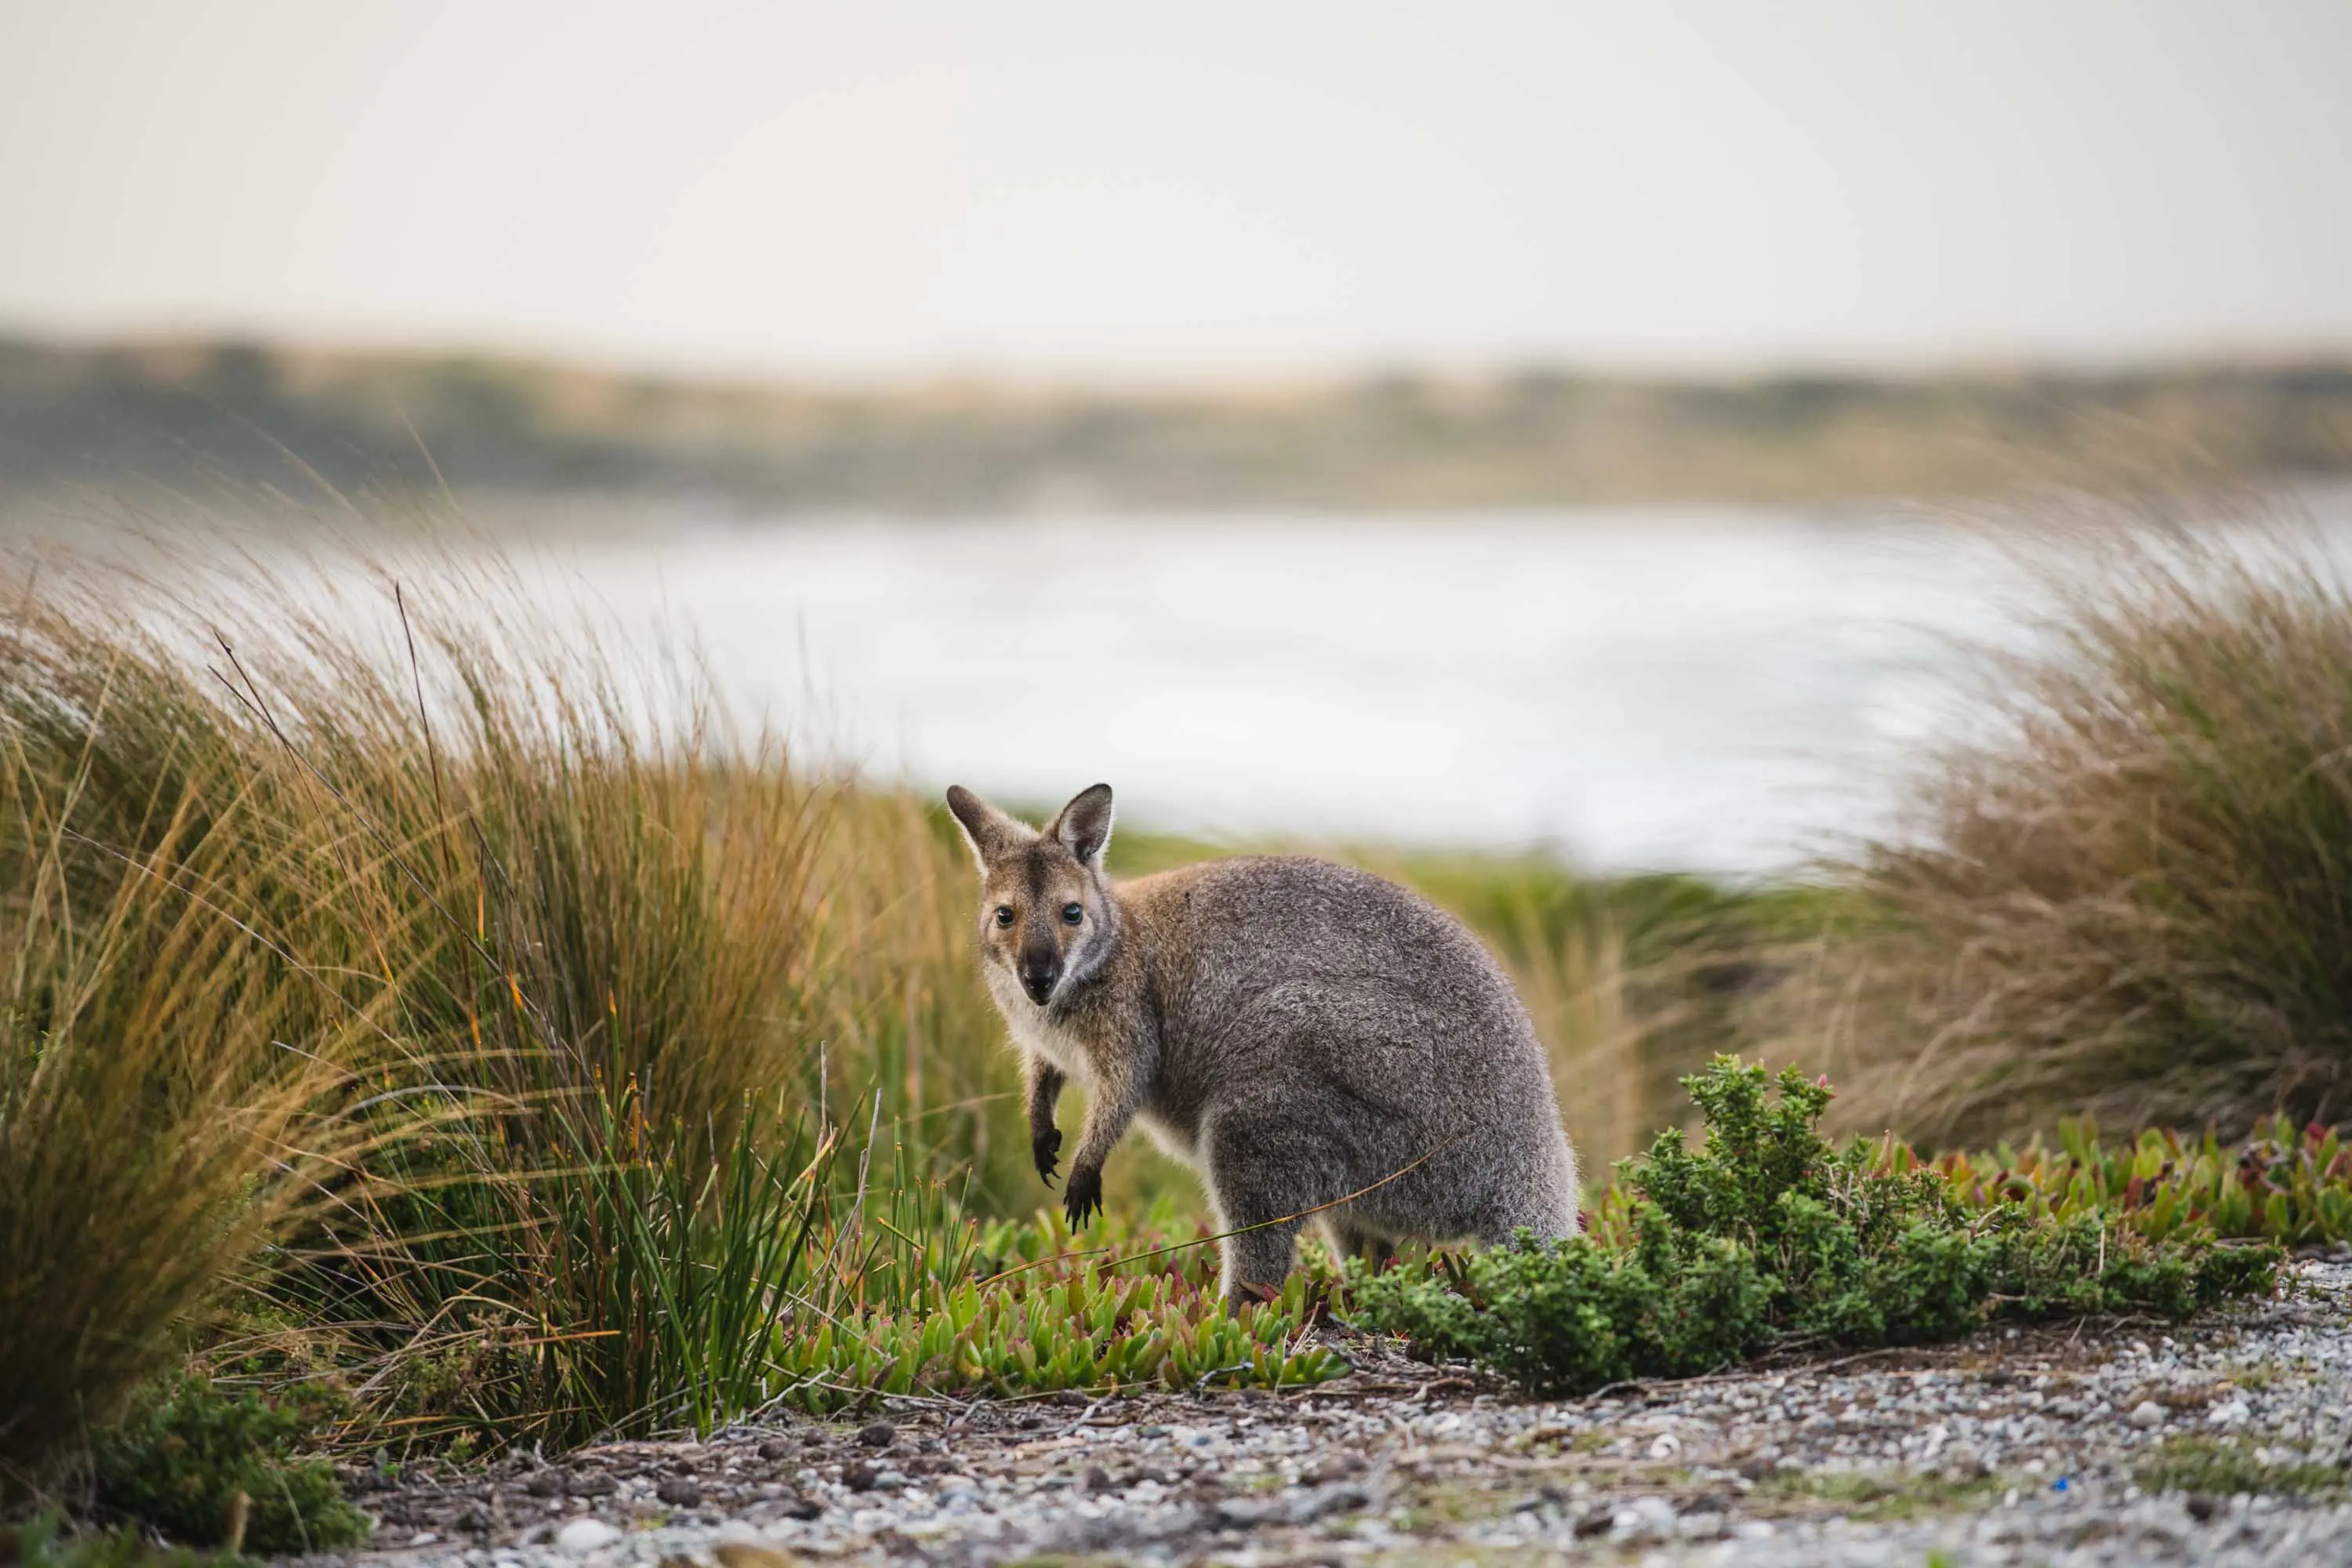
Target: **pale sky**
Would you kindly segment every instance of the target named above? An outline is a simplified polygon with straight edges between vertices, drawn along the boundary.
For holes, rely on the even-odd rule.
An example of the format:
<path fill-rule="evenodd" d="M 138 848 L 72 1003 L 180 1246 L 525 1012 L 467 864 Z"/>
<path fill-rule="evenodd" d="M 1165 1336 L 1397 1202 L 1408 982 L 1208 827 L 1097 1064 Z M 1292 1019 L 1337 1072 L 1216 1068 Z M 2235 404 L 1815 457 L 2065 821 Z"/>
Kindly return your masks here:
<path fill-rule="evenodd" d="M 839 377 L 950 374 L 1116 377 L 1339 371 L 1412 362 L 1468 366 L 1549 359 L 1656 367 L 2136 356 L 2352 347 L 2352 0 L 1860 0 L 1829 3 L 1101 3 L 604 4 L 592 0 L 0 0 L 0 327 L 62 334 L 234 331 L 364 343 L 517 350 L 656 367 Z"/>

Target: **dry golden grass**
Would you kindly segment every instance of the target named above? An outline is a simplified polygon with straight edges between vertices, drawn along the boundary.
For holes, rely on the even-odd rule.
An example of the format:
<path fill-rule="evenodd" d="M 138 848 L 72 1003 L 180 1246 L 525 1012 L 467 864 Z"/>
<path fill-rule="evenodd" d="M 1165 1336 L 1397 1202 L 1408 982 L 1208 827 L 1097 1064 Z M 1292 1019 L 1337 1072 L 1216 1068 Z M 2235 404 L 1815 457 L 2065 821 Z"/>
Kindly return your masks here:
<path fill-rule="evenodd" d="M 2239 1131 L 2273 1110 L 2330 1122 L 2352 1117 L 2352 595 L 2293 523 L 2258 516 L 2227 531 L 2178 524 L 2172 507 L 2206 510 L 2205 498 L 2089 507 L 2030 563 L 2047 604 L 2037 645 L 1990 659 L 1982 729 L 1924 760 L 1907 836 L 1866 847 L 1850 869 L 1858 922 L 1815 977 L 1799 1054 L 1859 1067 L 1844 1120 L 1946 1142 L 2021 1134 L 2085 1111 L 2112 1125 L 2174 1124 Z"/>
<path fill-rule="evenodd" d="M 0 655 L 0 1491 L 89 1425 L 108 1420 L 140 1382 L 173 1362 L 186 1319 L 292 1218 L 354 1145 L 353 1127 L 332 1111 L 350 1078 L 341 1066 L 383 1019 L 369 1005 L 320 1007 L 299 987 L 262 977 L 277 962 L 246 924 L 263 916 L 257 892 L 286 868 L 286 847 L 256 831 L 255 796 L 198 727 L 169 732 L 142 726 L 177 687 L 133 659 L 99 658 L 57 605 L 18 600 Z"/>

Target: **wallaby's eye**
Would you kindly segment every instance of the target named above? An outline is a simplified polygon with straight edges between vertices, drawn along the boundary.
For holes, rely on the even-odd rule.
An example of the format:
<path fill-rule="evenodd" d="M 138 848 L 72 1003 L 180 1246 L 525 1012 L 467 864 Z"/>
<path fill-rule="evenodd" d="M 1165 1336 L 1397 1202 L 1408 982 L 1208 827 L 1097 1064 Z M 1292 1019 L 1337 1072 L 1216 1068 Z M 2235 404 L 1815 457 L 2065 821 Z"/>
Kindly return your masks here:
<path fill-rule="evenodd" d="M 999 906 L 994 912 L 994 922 L 1000 928 L 1010 928 L 1014 922 L 1014 911 L 1010 906 Z"/>
<path fill-rule="evenodd" d="M 1083 906 L 1076 901 L 1064 905 L 1061 912 L 1064 922 L 1074 926 L 1081 923 L 1084 916 Z"/>

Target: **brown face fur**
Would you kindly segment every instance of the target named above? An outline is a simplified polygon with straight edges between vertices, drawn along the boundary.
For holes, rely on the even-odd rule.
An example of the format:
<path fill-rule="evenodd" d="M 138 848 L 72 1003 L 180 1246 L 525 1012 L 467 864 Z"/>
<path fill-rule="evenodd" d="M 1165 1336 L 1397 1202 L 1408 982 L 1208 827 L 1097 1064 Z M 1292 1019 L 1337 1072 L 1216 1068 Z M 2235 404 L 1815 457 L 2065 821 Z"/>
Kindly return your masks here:
<path fill-rule="evenodd" d="M 1107 949 L 1115 913 L 1100 872 L 1101 855 L 1110 829 L 1110 793 L 1108 786 L 1097 785 L 1075 797 L 1042 833 L 1031 829 L 959 786 L 949 791 L 948 801 L 971 843 L 982 872 L 979 932 L 982 962 L 1011 976 L 1033 1003 L 1047 1006 L 1066 983 L 1091 974 Z"/>
<path fill-rule="evenodd" d="M 1073 958 L 1100 921 L 1100 900 L 1094 877 L 1058 842 L 1044 837 L 990 866 L 983 878 L 980 931 L 983 962 L 1001 964 L 1013 973 L 1034 1002 L 1046 1003 L 1062 975 L 1074 969 Z"/>

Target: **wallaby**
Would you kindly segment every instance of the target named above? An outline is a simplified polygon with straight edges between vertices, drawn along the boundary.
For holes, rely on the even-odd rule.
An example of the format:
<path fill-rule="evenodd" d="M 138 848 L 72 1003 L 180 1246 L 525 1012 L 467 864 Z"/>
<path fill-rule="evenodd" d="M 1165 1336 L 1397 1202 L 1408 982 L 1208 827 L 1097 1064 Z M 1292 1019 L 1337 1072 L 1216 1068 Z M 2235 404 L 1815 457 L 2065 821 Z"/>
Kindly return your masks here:
<path fill-rule="evenodd" d="M 1540 1044 L 1507 979 L 1467 929 L 1415 894 L 1363 871 L 1303 857 L 1217 859 L 1113 885 L 1102 868 L 1114 819 L 1110 787 L 1097 784 L 1074 797 L 1041 833 L 957 785 L 946 796 L 981 866 L 981 968 L 1023 1057 L 1034 1166 L 1050 1184 L 1062 1142 L 1054 1110 L 1067 1078 L 1078 1079 L 1090 1099 L 1064 1194 L 1074 1226 L 1101 1208 L 1103 1164 L 1132 1121 L 1202 1176 L 1223 1233 L 1221 1289 L 1235 1303 L 1272 1292 L 1290 1273 L 1302 1215 L 1315 1209 L 1339 1250 L 1384 1256 L 1399 1239 L 1506 1241 L 1522 1227 L 1547 1240 L 1572 1235 L 1578 1227 L 1578 1178 Z"/>

